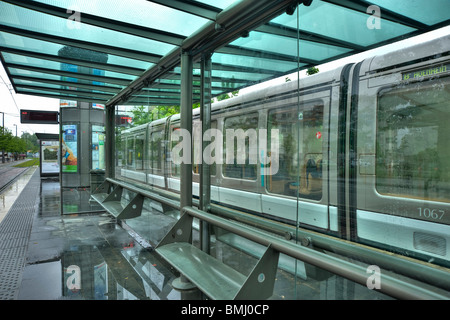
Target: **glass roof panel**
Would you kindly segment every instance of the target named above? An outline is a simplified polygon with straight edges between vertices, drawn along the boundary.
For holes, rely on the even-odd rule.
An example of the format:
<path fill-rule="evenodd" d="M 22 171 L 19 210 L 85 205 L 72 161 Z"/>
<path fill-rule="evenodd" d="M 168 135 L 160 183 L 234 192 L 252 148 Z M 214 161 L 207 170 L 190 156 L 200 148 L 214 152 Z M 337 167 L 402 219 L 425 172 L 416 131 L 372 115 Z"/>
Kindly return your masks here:
<path fill-rule="evenodd" d="M 91 97 L 97 101 L 120 91 L 109 103 L 115 103 L 127 97 L 133 98 L 134 92 L 138 95 L 135 101 L 142 101 L 145 97 L 154 101 L 172 101 L 180 92 L 180 54 L 187 46 L 193 49 L 198 58 L 200 49 L 206 47 L 208 52 L 213 51 L 212 88 L 213 96 L 234 88 L 241 88 L 352 54 L 360 52 L 448 24 L 447 0 L 420 1 L 380 0 L 367 1 L 345 0 L 314 0 L 310 6 L 300 5 L 294 15 L 284 13 L 271 19 L 261 17 L 272 2 L 256 2 L 248 0 L 176 0 L 83 1 L 75 0 L 6 0 L 0 2 L 0 49 L 1 59 L 16 90 L 55 96 L 59 87 L 63 96 L 68 96 L 67 87 L 76 89 L 76 94 L 97 93 Z M 366 26 L 371 14 L 366 11 L 371 3 L 381 7 L 381 29 L 372 29 Z M 238 25 L 215 29 L 212 23 L 218 16 L 221 21 L 235 21 Z M 143 87 L 175 91 L 165 96 L 139 89 Z M 195 61 L 194 88 L 197 92 L 200 79 L 198 61 Z M 235 19 L 237 13 L 235 4 L 244 9 L 239 19 Z M 226 44 L 227 39 L 237 39 Z M 264 4 L 258 12 L 258 4 Z M 273 1 L 274 8 L 280 3 Z M 227 35 L 220 38 L 223 31 Z M 197 38 L 201 34 L 207 38 Z"/>
<path fill-rule="evenodd" d="M 65 84 L 65 85 L 53 83 L 39 82 L 23 79 L 14 79 L 13 81 L 16 85 L 20 87 L 27 86 L 36 86 L 55 89 L 67 89 L 69 85 L 69 84 Z M 107 94 L 116 93 L 120 90 L 115 88 L 111 89 L 110 87 L 106 88 L 109 90 L 103 90 L 105 89 L 104 85 L 103 87 L 95 87 L 97 88 L 104 89 L 102 90 L 90 90 L 90 89 L 86 92 L 95 92 Z M 78 91 L 87 91 L 83 89 L 80 89 L 83 84 L 81 83 L 70 83 L 70 86 L 74 88 Z"/>
<path fill-rule="evenodd" d="M 7 68 L 12 76 L 18 76 L 33 77 L 37 79 L 52 80 L 57 81 L 76 82 L 94 84 L 98 84 L 98 81 L 89 81 L 85 80 L 77 79 L 73 77 L 63 76 L 55 72 L 54 74 L 50 73 L 44 73 L 41 71 L 27 70 L 23 69 L 18 66 L 14 65 L 14 67 Z M 131 82 L 128 80 L 113 78 L 102 78 L 102 84 L 107 84 L 108 86 L 112 86 L 116 85 L 122 88 L 129 84 Z"/>
<path fill-rule="evenodd" d="M 71 20 L 57 17 L 51 15 L 33 11 L 2 2 L 0 2 L 0 19 L 4 25 L 21 28 L 31 31 L 78 40 L 82 40 L 98 44 L 113 46 L 120 44 L 120 47 L 129 48 L 145 52 L 149 52 L 160 55 L 165 55 L 176 46 L 165 43 L 128 34 L 90 25 L 84 24 L 81 19 L 79 25 L 71 25 Z"/>
<path fill-rule="evenodd" d="M 389 21 L 383 20 L 381 29 L 370 29 L 366 26 L 369 15 L 333 4 L 319 1 L 313 1 L 309 7 L 304 6 L 300 6 L 300 17 L 299 26 L 300 30 L 305 32 L 324 36 L 363 46 L 369 46 L 381 41 L 392 38 L 397 37 L 416 30 L 410 27 Z M 274 19 L 272 22 L 297 29 L 297 21 L 296 16 L 284 14 Z"/>
<path fill-rule="evenodd" d="M 149 28 L 160 29 L 163 24 L 165 31 L 170 32 L 186 36 L 188 36 L 203 26 L 208 20 L 191 14 L 176 10 L 167 7 L 150 1 L 134 0 L 110 0 L 106 2 L 98 1 L 59 0 L 58 0 L 38 0 L 41 2 L 66 9 L 67 8 L 77 12 L 81 12 L 133 24 Z M 171 16 L 169 24 L 167 18 Z"/>
<path fill-rule="evenodd" d="M 96 93 L 88 92 L 79 92 L 75 91 L 69 92 L 56 92 L 48 90 L 42 89 L 43 90 L 28 88 L 21 88 L 18 92 L 25 94 L 32 94 L 44 96 L 64 99 L 68 98 L 72 98 L 75 100 L 88 100 L 92 98 L 93 102 L 103 101 L 107 99 L 107 97 L 103 97 L 103 95 L 96 96 Z"/>
<path fill-rule="evenodd" d="M 212 62 L 218 64 L 240 66 L 244 66 L 263 69 L 276 71 L 281 72 L 286 72 L 294 69 L 298 66 L 296 61 L 288 61 L 269 59 L 257 57 L 252 57 L 235 55 L 216 53 L 212 56 Z"/>
<path fill-rule="evenodd" d="M 37 67 L 74 72 L 75 73 L 87 74 L 100 75 L 104 76 L 109 77 L 119 78 L 132 81 L 138 77 L 132 75 L 121 73 L 106 71 L 101 69 L 95 68 L 96 69 L 78 66 L 70 64 L 74 67 L 67 68 L 68 64 L 51 61 L 18 55 L 16 54 L 4 53 L 3 56 L 7 63 L 22 64 L 24 65 L 24 68 L 29 67 Z M 74 79 L 76 76 L 74 73 Z"/>
<path fill-rule="evenodd" d="M 371 4 L 377 5 L 388 10 L 399 13 L 406 17 L 408 17 L 426 24 L 431 25 L 445 21 L 449 19 L 449 14 L 448 12 L 450 4 L 448 0 L 431 0 L 425 2 L 421 0 L 409 0 L 406 5 L 402 1 L 394 0 L 371 0 Z"/>
<path fill-rule="evenodd" d="M 35 52 L 51 55 L 58 56 L 58 52 L 64 47 L 64 45 L 36 39 L 21 36 L 5 32 L 0 32 L 0 46 L 21 50 L 25 50 Z M 142 69 L 144 71 L 150 67 L 155 64 L 145 61 L 132 59 L 108 53 L 107 63 L 115 65 L 119 65 Z"/>
<path fill-rule="evenodd" d="M 232 5 L 237 2 L 242 1 L 240 0 L 196 0 L 199 2 L 214 6 L 215 7 L 222 9 L 224 9 Z"/>
<path fill-rule="evenodd" d="M 231 43 L 233 45 L 239 46 L 244 48 L 253 49 L 274 53 L 285 54 L 296 56 L 298 43 L 296 38 L 285 37 L 254 31 L 253 30 L 247 38 L 240 38 Z M 352 49 L 345 48 L 308 41 L 300 41 L 300 57 L 302 58 L 317 60 L 324 60 L 350 52 Z"/>

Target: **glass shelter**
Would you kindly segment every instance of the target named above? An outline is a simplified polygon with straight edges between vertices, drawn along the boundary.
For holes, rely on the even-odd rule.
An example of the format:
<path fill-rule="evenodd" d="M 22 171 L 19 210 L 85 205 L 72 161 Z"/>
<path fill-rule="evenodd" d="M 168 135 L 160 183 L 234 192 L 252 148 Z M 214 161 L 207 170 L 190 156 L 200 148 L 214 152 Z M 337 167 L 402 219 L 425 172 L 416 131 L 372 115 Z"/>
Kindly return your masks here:
<path fill-rule="evenodd" d="M 450 34 L 447 1 L 337 1 L 333 0 L 275 1 L 67 1 L 0 1 L 0 56 L 17 93 L 57 98 L 70 109 L 70 100 L 99 107 L 106 122 L 79 120 L 92 142 L 90 167 L 105 170 L 105 180 L 92 187 L 90 199 L 149 244 L 181 274 L 174 288 L 198 288 L 209 299 L 441 299 L 450 297 L 450 190 L 447 129 Z M 80 129 L 71 116 L 62 127 L 64 143 L 73 142 L 73 133 Z M 62 170 L 79 170 L 66 163 Z"/>

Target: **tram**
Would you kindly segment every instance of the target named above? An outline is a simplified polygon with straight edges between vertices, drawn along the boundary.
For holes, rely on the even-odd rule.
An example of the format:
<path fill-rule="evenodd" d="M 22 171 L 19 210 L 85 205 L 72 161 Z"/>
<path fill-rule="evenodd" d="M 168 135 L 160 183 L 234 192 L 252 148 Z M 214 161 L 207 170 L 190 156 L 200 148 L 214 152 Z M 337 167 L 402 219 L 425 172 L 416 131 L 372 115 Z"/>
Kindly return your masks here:
<path fill-rule="evenodd" d="M 250 162 L 248 154 L 245 163 L 218 161 L 211 164 L 211 201 L 247 212 L 349 240 L 371 245 L 446 266 L 450 265 L 450 115 L 450 36 L 342 66 L 332 71 L 323 72 L 300 79 L 261 89 L 212 104 L 211 128 L 223 133 L 223 151 L 227 146 L 227 131 L 240 129 L 267 133 L 266 146 L 258 146 L 270 154 L 276 151 L 278 158 L 277 171 L 271 173 L 259 158 L 256 163 Z M 176 192 L 180 191 L 180 165 L 171 160 L 170 152 L 174 146 L 173 138 L 180 126 L 180 115 L 176 115 L 123 131 L 119 137 L 117 177 Z M 198 165 L 193 163 L 193 194 L 198 197 L 199 182 Z M 200 132 L 199 109 L 193 109 L 193 132 Z M 271 150 L 272 129 L 277 129 L 277 150 Z M 248 135 L 245 139 L 246 151 L 255 142 Z M 194 145 L 192 151 L 194 159 L 199 149 Z"/>

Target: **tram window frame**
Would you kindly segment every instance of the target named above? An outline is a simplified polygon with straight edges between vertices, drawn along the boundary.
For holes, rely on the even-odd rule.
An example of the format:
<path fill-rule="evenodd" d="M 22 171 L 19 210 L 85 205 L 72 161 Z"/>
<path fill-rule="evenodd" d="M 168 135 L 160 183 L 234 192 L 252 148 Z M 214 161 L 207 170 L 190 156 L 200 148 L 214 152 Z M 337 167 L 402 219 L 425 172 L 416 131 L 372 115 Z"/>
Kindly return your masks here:
<path fill-rule="evenodd" d="M 176 178 L 180 178 L 181 176 L 181 165 L 174 162 L 172 158 L 171 157 L 170 166 L 170 176 Z M 176 130 L 180 130 L 180 123 L 170 124 L 170 135 L 169 140 L 170 150 L 172 151 L 174 148 L 179 142 L 180 141 L 173 141 L 172 138 L 173 132 Z"/>
<path fill-rule="evenodd" d="M 135 143 L 134 141 L 135 149 L 135 170 L 145 170 L 144 158 L 145 152 L 145 135 L 144 133 L 140 133 L 135 136 Z M 141 163 L 140 167 L 138 167 L 139 160 Z"/>
<path fill-rule="evenodd" d="M 280 126 L 275 126 L 279 131 L 279 166 L 277 174 L 265 176 L 265 188 L 268 193 L 293 197 L 299 196 L 301 198 L 313 200 L 321 200 L 323 193 L 323 164 L 325 155 L 323 151 L 323 135 L 318 136 L 317 133 L 323 131 L 325 120 L 325 103 L 321 100 L 313 100 L 301 104 L 299 108 L 297 105 L 291 105 L 280 108 L 272 108 L 267 111 L 267 150 L 271 151 L 271 129 L 274 129 L 274 125 L 277 121 L 273 118 L 276 114 L 280 115 L 289 114 L 283 120 L 292 119 L 280 132 Z M 307 133 L 304 126 L 300 127 L 300 120 L 302 124 L 306 123 L 304 116 L 305 112 L 322 114 L 319 120 L 314 117 L 314 122 L 320 123 L 314 126 L 310 126 L 311 130 Z M 307 151 L 308 146 L 304 143 L 297 141 L 300 136 L 303 142 L 307 140 L 312 141 L 320 140 L 320 145 L 310 147 Z M 297 143 L 292 144 L 284 135 L 290 130 L 290 134 Z M 292 159 L 284 159 L 283 154 L 285 154 Z M 287 168 L 290 160 L 291 168 Z M 318 107 L 321 111 L 313 110 Z M 315 132 L 315 139 L 311 134 Z M 287 149 L 292 151 L 286 153 Z M 279 118 L 278 122 L 283 121 Z M 310 146 L 315 143 L 309 143 Z"/>
<path fill-rule="evenodd" d="M 149 142 L 149 168 L 151 169 L 151 173 L 154 174 L 163 176 L 165 174 L 162 172 L 163 168 L 163 163 L 162 165 L 164 150 L 163 144 L 164 138 L 164 129 L 160 129 L 151 132 Z M 160 137 L 155 140 L 152 138 L 157 135 Z M 152 156 L 156 154 L 156 161 Z M 152 152 L 157 149 L 156 153 Z M 155 162 L 158 165 L 154 166 Z"/>
<path fill-rule="evenodd" d="M 202 148 L 201 146 L 196 146 L 196 143 L 202 143 L 203 141 L 202 137 L 201 136 L 201 131 L 200 132 L 196 132 L 196 130 L 201 130 L 200 122 L 201 121 L 194 121 L 193 126 L 193 130 L 194 134 L 200 134 L 200 138 L 195 138 L 193 139 L 194 147 L 192 150 L 192 158 L 193 174 L 195 175 L 199 175 L 200 173 L 200 168 L 199 163 L 196 163 L 196 152 Z M 216 164 L 214 161 L 210 166 L 210 176 L 216 177 Z M 218 124 L 217 120 L 212 120 L 211 123 L 210 128 L 213 129 L 217 129 Z M 212 151 L 214 151 L 212 156 L 216 155 L 215 154 L 215 149 Z M 202 163 L 203 161 L 202 157 L 199 159 Z M 200 128 L 195 128 L 196 126 L 200 126 Z M 210 142 L 214 144 L 214 140 Z"/>
<path fill-rule="evenodd" d="M 259 115 L 258 112 L 251 112 L 250 114 L 244 114 L 234 115 L 224 118 L 223 123 L 223 153 L 222 176 L 225 178 L 252 181 L 256 181 L 258 177 L 258 173 L 257 170 L 259 162 L 258 155 L 256 155 L 257 160 L 257 164 L 250 164 L 250 156 L 249 141 L 250 137 L 246 136 L 245 143 L 245 149 L 246 155 L 245 160 L 245 164 L 237 164 L 236 161 L 237 161 L 236 148 L 238 144 L 236 142 L 234 143 L 235 151 L 233 155 L 234 164 L 227 164 L 226 161 L 227 154 L 226 150 L 227 133 L 227 129 L 235 129 L 233 130 L 241 129 L 245 132 L 250 129 L 254 129 L 256 133 L 256 146 L 258 142 Z M 244 117 L 253 120 L 250 120 L 257 125 L 253 128 L 245 128 L 240 127 L 232 128 L 227 126 L 227 122 L 231 121 L 233 119 L 243 119 Z M 226 175 L 231 172 L 235 173 L 232 175 Z"/>
<path fill-rule="evenodd" d="M 126 142 L 126 149 L 127 155 L 126 164 L 126 168 L 128 169 L 132 168 L 133 170 L 135 167 L 135 156 L 134 158 L 135 150 L 135 141 L 134 136 L 128 136 Z M 130 146 L 130 140 L 131 142 L 131 149 Z"/>
<path fill-rule="evenodd" d="M 438 173 L 450 168 L 450 148 L 443 149 L 438 147 L 445 144 L 440 137 L 440 130 L 450 132 L 450 129 L 446 129 L 445 122 L 448 117 L 438 116 L 431 118 L 420 117 L 421 122 L 428 121 L 429 125 L 434 120 L 436 129 L 431 125 L 419 127 L 410 126 L 404 128 L 413 133 L 405 132 L 399 145 L 391 152 L 390 159 L 386 158 L 387 146 L 382 149 L 381 141 L 384 137 L 384 145 L 393 144 L 395 137 L 388 141 L 388 130 L 395 131 L 392 124 L 389 130 L 387 123 L 383 125 L 388 129 L 382 130 L 380 123 L 383 119 L 383 112 L 394 112 L 393 106 L 388 110 L 382 106 L 383 97 L 398 93 L 407 96 L 423 98 L 430 94 L 430 89 L 437 89 L 441 86 L 443 92 L 450 90 L 450 76 L 446 76 L 436 77 L 420 81 L 403 82 L 395 85 L 379 88 L 377 95 L 377 112 L 375 146 L 375 189 L 380 195 L 423 200 L 427 201 L 450 202 L 450 197 L 445 198 L 436 194 L 431 196 L 429 192 L 440 192 L 439 184 L 450 188 L 450 174 L 447 172 L 447 180 L 443 180 L 443 175 Z M 407 105 L 403 109 L 410 108 L 411 112 L 415 109 L 420 112 L 431 105 L 437 107 L 441 106 L 444 113 L 446 101 L 445 95 L 442 100 L 431 104 Z M 434 152 L 432 145 L 432 137 L 424 135 L 423 129 L 428 132 L 437 131 Z M 407 147 L 414 135 L 421 139 L 413 139 L 414 147 Z M 422 194 L 415 186 L 419 187 L 422 180 L 424 189 Z M 413 117 L 411 113 L 407 121 L 416 121 L 417 117 Z M 391 167 L 382 167 L 383 163 L 390 163 Z M 399 151 L 402 151 L 403 163 L 399 157 Z M 433 186 L 437 190 L 431 191 L 429 183 Z M 398 109 L 397 113 L 400 118 L 402 110 Z M 391 179 L 386 179 L 390 169 Z M 415 153 L 408 156 L 408 149 Z M 413 165 L 419 165 L 423 164 L 415 170 Z M 385 179 L 385 186 L 381 185 L 382 179 Z M 417 174 L 424 175 L 418 178 Z M 423 141 L 423 143 L 416 142 L 419 140 Z M 395 105 L 399 109 L 400 104 Z M 444 124 L 441 129 L 440 123 Z M 412 98 L 407 102 L 411 103 Z M 402 184 L 401 180 L 406 180 Z M 440 164 L 443 164 L 443 170 Z M 450 111 L 446 112 L 450 115 Z"/>

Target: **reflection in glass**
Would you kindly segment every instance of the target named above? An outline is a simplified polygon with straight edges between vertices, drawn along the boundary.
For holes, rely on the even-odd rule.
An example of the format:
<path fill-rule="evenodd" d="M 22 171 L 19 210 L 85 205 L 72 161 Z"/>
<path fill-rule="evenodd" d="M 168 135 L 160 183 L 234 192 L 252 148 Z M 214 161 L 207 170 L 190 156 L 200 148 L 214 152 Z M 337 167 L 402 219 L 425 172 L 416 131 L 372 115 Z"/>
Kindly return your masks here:
<path fill-rule="evenodd" d="M 377 189 L 380 193 L 436 201 L 450 201 L 450 155 L 448 145 L 448 139 L 450 132 L 448 121 L 450 114 L 448 107 L 450 82 L 447 78 L 399 86 L 380 91 L 378 104 L 379 112 L 377 131 L 376 182 Z"/>
<path fill-rule="evenodd" d="M 323 159 L 322 150 L 323 110 L 323 105 L 319 103 L 315 104 L 301 105 L 299 112 L 296 106 L 283 109 L 275 109 L 269 111 L 268 124 L 268 133 L 272 129 L 278 129 L 279 135 L 280 147 L 279 154 L 280 168 L 277 173 L 267 177 L 267 190 L 272 193 L 295 196 L 297 191 L 300 197 L 316 199 L 317 200 L 321 198 L 322 190 L 322 163 Z M 268 148 L 270 145 L 270 140 L 271 136 L 269 134 L 268 139 Z"/>

